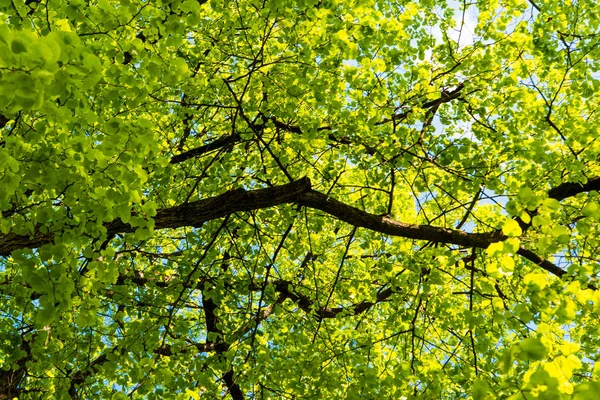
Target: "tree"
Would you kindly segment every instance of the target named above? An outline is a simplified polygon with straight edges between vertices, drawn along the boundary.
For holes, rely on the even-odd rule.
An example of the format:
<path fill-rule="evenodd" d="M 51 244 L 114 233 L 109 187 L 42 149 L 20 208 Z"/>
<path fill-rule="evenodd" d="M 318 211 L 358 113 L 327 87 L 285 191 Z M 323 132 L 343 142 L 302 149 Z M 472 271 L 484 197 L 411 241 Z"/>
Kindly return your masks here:
<path fill-rule="evenodd" d="M 599 18 L 595 2 L 518 0 L 465 2 L 420 1 L 238 0 L 231 2 L 195 0 L 1 1 L 0 6 L 0 297 L 0 398 L 310 398 L 429 398 L 594 399 L 598 390 L 599 307 L 600 187 L 598 92 L 600 88 Z"/>

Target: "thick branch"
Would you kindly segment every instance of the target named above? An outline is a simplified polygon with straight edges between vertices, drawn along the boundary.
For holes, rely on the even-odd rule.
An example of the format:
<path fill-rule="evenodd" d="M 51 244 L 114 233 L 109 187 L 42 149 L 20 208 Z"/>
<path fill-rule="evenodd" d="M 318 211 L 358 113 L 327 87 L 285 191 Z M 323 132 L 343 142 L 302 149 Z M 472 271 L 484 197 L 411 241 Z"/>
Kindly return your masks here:
<path fill-rule="evenodd" d="M 507 239 L 500 233 L 467 233 L 462 231 L 427 225 L 416 225 L 399 222 L 388 217 L 371 214 L 336 200 L 326 195 L 312 190 L 299 196 L 298 203 L 308 207 L 320 210 L 354 226 L 362 227 L 385 234 L 419 240 L 426 240 L 431 242 L 452 244 L 467 247 L 487 248 L 491 243 Z"/>
<path fill-rule="evenodd" d="M 15 250 L 29 248 L 38 248 L 45 244 L 52 243 L 54 239 L 54 234 L 50 232 L 44 233 L 45 234 L 40 233 L 39 229 L 35 229 L 34 234 L 30 236 L 20 235 L 10 232 L 7 234 L 0 234 L 0 256 L 8 256 Z"/>
<path fill-rule="evenodd" d="M 595 177 L 590 179 L 585 184 L 569 182 L 563 183 L 552 189 L 548 193 L 548 197 L 561 201 L 567 198 L 572 197 L 578 194 L 588 192 L 595 190 L 597 191 L 600 190 L 600 177 Z"/>
<path fill-rule="evenodd" d="M 184 226 L 190 226 L 199 227 L 205 222 L 223 217 L 236 212 L 249 211 L 271 207 L 283 204 L 295 202 L 299 195 L 311 189 L 311 184 L 308 178 L 301 179 L 282 185 L 268 188 L 249 191 L 242 189 L 235 189 L 214 197 L 184 204 L 171 208 L 158 210 L 155 220 L 155 228 L 159 229 L 166 228 L 176 228 Z M 122 233 L 118 223 L 109 229 L 109 231 L 115 230 Z"/>
<path fill-rule="evenodd" d="M 351 225 L 394 236 L 474 248 L 486 248 L 492 243 L 507 239 L 500 232 L 474 233 L 428 225 L 415 225 L 396 221 L 387 216 L 374 215 L 334 199 L 311 189 L 311 183 L 307 177 L 283 185 L 250 191 L 240 189 L 232 190 L 214 197 L 159 210 L 154 218 L 155 229 L 176 228 L 187 226 L 198 227 L 205 222 L 223 217 L 237 212 L 257 210 L 291 203 L 295 203 L 327 213 Z M 53 233 L 41 233 L 39 225 L 32 237 L 10 233 L 0 235 L 0 256 L 8 256 L 14 250 L 25 248 L 34 248 L 53 241 L 54 237 Z M 585 191 L 596 190 L 600 183 L 600 178 L 592 178 L 585 185 L 563 184 L 550 191 L 553 198 L 562 199 Z M 135 228 L 118 220 L 105 224 L 108 235 L 132 232 Z M 549 273 L 552 268 L 548 266 Z"/>
<path fill-rule="evenodd" d="M 310 191 L 311 183 L 306 177 L 287 184 L 270 188 L 248 191 L 241 189 L 232 190 L 211 198 L 196 201 L 169 208 L 158 210 L 154 220 L 156 229 L 171 228 L 177 228 L 187 226 L 199 227 L 205 222 L 223 217 L 236 212 L 256 210 L 294 202 L 302 192 Z M 33 236 L 19 235 L 14 233 L 0 234 L 0 256 L 8 256 L 12 251 L 25 248 L 36 248 L 53 241 L 54 237 L 53 233 L 41 233 L 38 225 Z M 104 225 L 109 236 L 115 234 L 133 232 L 135 228 L 119 219 Z"/>
<path fill-rule="evenodd" d="M 486 248 L 492 242 L 503 240 L 503 236 L 496 233 L 467 233 L 461 231 L 425 225 L 413 225 L 396 221 L 388 217 L 371 214 L 336 200 L 328 196 L 310 189 L 311 184 L 307 177 L 284 185 L 250 191 L 239 189 L 229 191 L 214 197 L 159 210 L 154 218 L 155 229 L 176 228 L 187 226 L 199 227 L 205 222 L 223 217 L 237 212 L 248 211 L 272 207 L 283 204 L 296 203 L 328 213 L 354 226 L 362 227 L 390 235 L 470 247 Z M 53 233 L 40 233 L 39 226 L 32 237 L 11 233 L 0 235 L 0 256 L 8 256 L 14 250 L 25 248 L 34 248 L 53 241 Z M 105 224 L 108 235 L 133 232 L 136 228 L 119 220 Z"/>

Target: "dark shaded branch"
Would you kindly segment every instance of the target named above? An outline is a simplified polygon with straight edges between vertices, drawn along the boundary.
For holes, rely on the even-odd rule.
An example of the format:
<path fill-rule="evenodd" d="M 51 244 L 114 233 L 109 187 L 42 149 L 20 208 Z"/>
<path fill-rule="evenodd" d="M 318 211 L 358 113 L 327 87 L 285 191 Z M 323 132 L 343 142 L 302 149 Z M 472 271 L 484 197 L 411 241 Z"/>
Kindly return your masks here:
<path fill-rule="evenodd" d="M 532 262 L 554 275 L 561 278 L 568 273 L 567 272 L 549 261 L 543 258 L 536 254 L 532 251 L 521 247 L 517 253 Z M 587 288 L 594 290 L 598 290 L 598 287 L 591 283 L 587 284 Z"/>
<path fill-rule="evenodd" d="M 536 254 L 532 251 L 522 247 L 517 251 L 517 255 L 518 254 L 539 266 L 545 270 L 551 273 L 556 276 L 561 277 L 566 274 L 566 272 L 554 264 Z"/>
<path fill-rule="evenodd" d="M 539 12 L 541 12 L 542 11 L 540 7 L 532 0 L 528 0 L 528 1 L 532 6 L 534 8 Z"/>
<path fill-rule="evenodd" d="M 361 227 L 388 235 L 473 248 L 486 248 L 492 243 L 507 239 L 500 231 L 481 233 L 468 233 L 463 231 L 428 225 L 415 225 L 396 221 L 387 216 L 374 215 L 334 199 L 329 196 L 311 189 L 311 183 L 307 177 L 283 185 L 254 190 L 235 189 L 214 197 L 159 210 L 154 218 L 155 229 L 178 228 L 187 226 L 199 227 L 205 222 L 223 217 L 238 212 L 255 210 L 293 203 L 322 211 L 353 226 Z M 42 233 L 38 225 L 33 235 L 0 234 L 0 256 L 8 256 L 14 250 L 26 248 L 34 248 L 53 241 L 54 237 L 53 233 Z M 586 191 L 597 190 L 600 186 L 600 177 L 590 179 L 586 184 L 564 183 L 551 190 L 549 194 L 553 198 L 560 200 Z M 135 228 L 119 219 L 104 225 L 108 235 L 133 232 Z M 529 259 L 555 275 L 562 276 L 565 272 L 548 261 L 535 261 L 534 253 L 521 249 L 519 254 Z"/>
<path fill-rule="evenodd" d="M 552 189 L 548 191 L 548 197 L 561 201 L 567 198 L 572 197 L 578 194 L 588 192 L 595 190 L 597 191 L 600 190 L 600 177 L 595 177 L 590 179 L 585 184 L 569 182 L 563 183 Z"/>
<path fill-rule="evenodd" d="M 294 282 L 287 280 L 277 280 L 267 283 L 266 287 L 262 284 L 252 283 L 247 288 L 252 291 L 264 291 L 267 286 L 273 286 L 275 292 L 281 295 L 274 303 L 254 315 L 253 322 L 260 322 L 269 317 L 274 311 L 274 305 L 279 304 L 288 299 L 297 304 L 304 311 L 309 314 L 315 314 L 319 319 L 334 318 L 339 314 L 343 312 L 348 312 L 352 315 L 357 315 L 365 311 L 374 305 L 380 302 L 385 301 L 393 294 L 398 292 L 398 290 L 394 291 L 388 288 L 380 292 L 374 302 L 365 301 L 344 307 L 328 307 L 314 308 L 315 301 L 308 296 L 298 293 L 292 289 Z M 213 285 L 214 283 L 209 279 L 202 279 L 197 282 L 183 282 L 171 279 L 167 281 L 165 280 L 156 280 L 153 278 L 145 278 L 138 273 L 126 275 L 121 274 L 117 280 L 116 285 L 122 285 L 130 282 L 140 287 L 150 284 L 163 289 L 174 286 L 182 286 L 189 289 L 204 290 L 207 283 Z M 216 350 L 207 344 L 203 348 L 198 347 L 199 352 Z M 224 282 L 226 288 L 236 288 L 235 283 L 231 282 Z M 247 329 L 242 329 L 232 337 L 241 337 L 243 333 L 247 332 Z M 114 293 L 109 290 L 106 294 L 110 297 Z"/>
<path fill-rule="evenodd" d="M 211 344 L 215 343 L 213 337 L 217 339 L 217 342 L 221 342 L 224 338 L 223 332 L 218 324 L 218 319 L 216 312 L 218 305 L 211 297 L 203 293 L 202 299 L 205 318 L 205 322 L 207 331 L 207 344 Z M 229 393 L 234 400 L 244 400 L 244 395 L 238 384 L 235 381 L 233 368 L 230 368 L 227 372 L 223 374 L 222 378 Z M 230 345 L 226 344 L 218 349 L 217 353 L 219 356 L 228 350 L 229 346 Z"/>
<path fill-rule="evenodd" d="M 27 364 L 31 359 L 31 349 L 28 341 L 22 339 L 20 350 L 27 354 L 26 356 L 21 358 L 8 370 L 0 369 L 0 400 L 5 399 L 11 399 L 18 398 L 22 393 L 21 385 L 27 374 Z"/>
<path fill-rule="evenodd" d="M 536 254 L 532 251 L 521 247 L 517 253 L 527 259 L 554 275 L 560 278 L 562 278 L 567 272 L 549 261 L 543 258 Z M 598 287 L 592 283 L 588 283 L 587 288 L 594 290 L 598 290 Z"/>
<path fill-rule="evenodd" d="M 205 222 L 223 217 L 236 212 L 256 210 L 295 202 L 300 194 L 310 190 L 311 184 L 307 177 L 287 184 L 268 188 L 249 191 L 242 189 L 231 190 L 214 197 L 184 204 L 170 208 L 158 210 L 154 220 L 156 229 L 177 228 L 186 226 L 199 227 Z M 7 234 L 0 234 L 0 256 L 8 256 L 13 250 L 28 248 L 36 248 L 53 241 L 54 233 L 41 233 L 39 224 L 32 235 L 19 235 L 11 232 Z M 104 225 L 108 236 L 119 233 L 127 233 L 135 231 L 134 227 L 118 219 Z"/>
<path fill-rule="evenodd" d="M 98 371 L 100 366 L 108 361 L 108 354 L 111 353 L 111 354 L 116 353 L 120 354 L 124 351 L 118 347 L 114 347 L 107 353 L 102 354 L 90 362 L 85 368 L 70 375 L 71 385 L 69 392 L 71 394 L 75 393 L 75 386 L 83 383 L 88 377 L 93 375 Z"/>
<path fill-rule="evenodd" d="M 10 119 L 5 116 L 1 114 L 0 115 L 0 129 L 5 127 L 10 120 Z"/>
<path fill-rule="evenodd" d="M 548 192 L 548 197 L 560 201 L 577 195 L 581 193 L 586 193 L 595 190 L 600 190 L 600 177 L 593 177 L 585 184 L 570 182 L 563 183 L 554 188 L 550 189 Z M 531 211 L 526 211 L 530 217 L 530 222 L 526 222 L 520 217 L 516 217 L 515 219 L 518 223 L 523 233 L 523 234 L 531 227 L 533 218 L 538 214 L 538 209 Z"/>
<path fill-rule="evenodd" d="M 290 290 L 291 283 L 286 281 L 280 281 L 275 284 L 275 291 L 281 293 L 283 298 L 281 302 L 286 299 L 289 299 L 298 305 L 302 310 L 308 314 L 314 315 L 319 321 L 324 319 L 335 318 L 339 314 L 345 313 L 349 315 L 358 315 L 366 311 L 377 303 L 387 301 L 391 296 L 397 292 L 389 288 L 379 292 L 374 302 L 365 301 L 352 305 L 344 307 L 328 307 L 314 308 L 315 301 L 305 295 L 296 293 Z"/>
<path fill-rule="evenodd" d="M 239 386 L 235 381 L 234 376 L 233 370 L 229 370 L 228 372 L 224 374 L 222 378 L 226 385 L 229 390 L 229 393 L 234 400 L 244 400 L 244 395 Z"/>
<path fill-rule="evenodd" d="M 170 356 L 174 354 L 191 354 L 193 350 L 193 354 L 202 353 L 216 352 L 220 351 L 228 345 L 222 342 L 218 342 L 216 343 L 193 343 L 186 347 L 178 348 L 176 352 L 172 350 L 172 346 L 168 344 L 164 344 L 160 347 L 154 350 L 155 354 L 166 356 Z"/>
<path fill-rule="evenodd" d="M 233 213 L 267 208 L 285 204 L 294 203 L 323 211 L 357 227 L 362 227 L 390 235 L 470 247 L 486 248 L 490 243 L 506 239 L 499 233 L 468 233 L 456 230 L 426 225 L 413 225 L 396 221 L 388 217 L 371 214 L 341 202 L 321 193 L 311 190 L 311 183 L 307 177 L 284 185 L 249 191 L 242 189 L 235 189 L 214 197 L 159 210 L 154 218 L 154 229 L 177 228 L 186 226 L 199 227 L 205 222 L 227 216 Z M 34 248 L 53 241 L 54 235 L 50 233 L 41 233 L 38 226 L 33 236 L 29 236 L 10 233 L 0 235 L 0 256 L 8 256 L 14 250 L 26 248 Z M 133 232 L 135 228 L 119 219 L 104 225 L 108 236 L 118 234 Z"/>
<path fill-rule="evenodd" d="M 298 203 L 305 206 L 323 211 L 354 226 L 362 227 L 385 234 L 419 240 L 426 240 L 431 242 L 453 244 L 468 247 L 487 248 L 491 243 L 507 239 L 501 233 L 467 233 L 462 231 L 427 225 L 416 225 L 399 222 L 387 216 L 380 216 L 371 214 L 336 200 L 326 195 L 312 190 L 299 196 Z"/>
<path fill-rule="evenodd" d="M 210 143 L 204 145 L 187 151 L 179 154 L 171 158 L 170 163 L 175 164 L 180 163 L 192 158 L 198 157 L 212 151 L 231 146 L 240 141 L 241 141 L 241 137 L 237 134 L 229 134 L 231 135 L 226 135 L 219 138 Z"/>
<path fill-rule="evenodd" d="M 424 103 L 419 108 L 428 109 L 436 109 L 442 104 L 447 103 L 459 97 L 464 86 L 461 82 L 454 90 L 448 91 L 442 91 L 442 95 L 438 98 Z M 376 123 L 376 126 L 385 124 L 393 121 L 397 121 L 402 120 L 408 116 L 413 110 L 408 110 L 399 114 L 395 114 L 390 118 L 388 118 Z"/>
<path fill-rule="evenodd" d="M 7 234 L 0 234 L 0 256 L 9 256 L 12 251 L 20 249 L 41 247 L 42 245 L 52 243 L 54 239 L 54 234 L 50 232 L 42 233 L 36 228 L 33 235 L 19 235 L 11 232 Z"/>
<path fill-rule="evenodd" d="M 283 204 L 295 202 L 300 194 L 310 190 L 311 184 L 309 178 L 302 178 L 287 184 L 250 191 L 242 189 L 231 190 L 215 197 L 200 200 L 165 209 L 158 210 L 155 219 L 155 228 L 159 229 L 168 228 L 176 228 L 186 226 L 200 227 L 205 222 L 227 216 L 235 212 L 250 211 L 271 207 Z M 109 232 L 124 232 L 133 230 L 129 225 L 118 222 L 114 222 L 107 227 Z"/>

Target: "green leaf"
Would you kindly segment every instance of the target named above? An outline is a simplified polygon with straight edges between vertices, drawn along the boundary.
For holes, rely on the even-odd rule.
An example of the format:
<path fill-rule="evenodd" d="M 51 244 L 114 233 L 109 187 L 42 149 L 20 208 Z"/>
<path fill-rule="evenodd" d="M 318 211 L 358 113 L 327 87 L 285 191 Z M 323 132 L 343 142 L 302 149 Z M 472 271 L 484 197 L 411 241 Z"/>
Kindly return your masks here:
<path fill-rule="evenodd" d="M 142 205 L 142 212 L 148 216 L 149 217 L 154 217 L 156 214 L 157 205 L 156 202 L 152 201 L 148 201 Z"/>
<path fill-rule="evenodd" d="M 593 400 L 597 399 L 598 393 L 600 393 L 600 383 L 595 381 L 592 382 L 579 384 L 575 388 L 572 399 L 575 400 Z"/>
<path fill-rule="evenodd" d="M 522 231 L 517 221 L 510 219 L 509 219 L 503 224 L 502 231 L 504 235 L 511 237 L 516 237 L 521 235 Z"/>
<path fill-rule="evenodd" d="M 486 253 L 491 256 L 500 255 L 498 254 L 503 254 L 504 250 L 504 242 L 497 242 L 490 244 L 486 250 Z"/>
<path fill-rule="evenodd" d="M 595 219 L 600 219 L 600 206 L 595 202 L 589 202 L 582 208 L 582 213 L 584 216 L 591 217 Z"/>
<path fill-rule="evenodd" d="M 482 400 L 489 399 L 493 398 L 493 393 L 489 385 L 485 380 L 478 379 L 473 383 L 472 395 L 474 400 Z"/>
<path fill-rule="evenodd" d="M 519 343 L 519 358 L 525 361 L 536 361 L 543 360 L 547 356 L 548 352 L 546 347 L 539 338 L 527 338 Z"/>
<path fill-rule="evenodd" d="M 555 199 L 551 198 L 548 198 L 543 201 L 543 207 L 551 211 L 558 211 L 561 205 L 559 201 Z"/>
<path fill-rule="evenodd" d="M 19 38 L 16 38 L 11 41 L 11 45 L 10 45 L 12 53 L 19 54 L 24 53 L 28 51 L 27 48 L 25 41 Z"/>
<path fill-rule="evenodd" d="M 597 359 L 600 301 L 596 283 L 600 226 L 597 186 L 600 181 L 598 6 L 590 0 L 551 2 L 318 1 L 141 1 L 124 0 L 0 1 L 0 293 L 0 362 L 3 371 L 2 392 L 21 397 L 76 398 L 236 397 L 340 399 L 463 398 L 571 398 L 592 392 L 600 374 L 591 362 Z"/>
<path fill-rule="evenodd" d="M 519 190 L 518 197 L 523 203 L 528 203 L 534 196 L 534 194 L 531 188 L 527 187 L 524 187 Z"/>

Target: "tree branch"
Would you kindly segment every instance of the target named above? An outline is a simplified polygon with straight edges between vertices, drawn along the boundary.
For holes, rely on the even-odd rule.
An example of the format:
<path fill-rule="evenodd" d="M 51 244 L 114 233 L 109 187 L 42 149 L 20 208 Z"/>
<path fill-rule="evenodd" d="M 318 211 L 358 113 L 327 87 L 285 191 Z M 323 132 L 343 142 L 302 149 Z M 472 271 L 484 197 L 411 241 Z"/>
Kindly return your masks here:
<path fill-rule="evenodd" d="M 595 190 L 597 191 L 600 190 L 600 177 L 595 177 L 590 179 L 584 184 L 579 183 L 567 182 L 563 183 L 552 189 L 548 191 L 548 197 L 561 201 L 567 198 L 572 197 L 578 194 L 588 192 Z"/>
<path fill-rule="evenodd" d="M 549 261 L 543 258 L 536 254 L 532 251 L 522 247 L 517 251 L 517 255 L 518 254 L 556 276 L 561 277 L 567 273 L 565 271 Z"/>
<path fill-rule="evenodd" d="M 325 307 L 314 309 L 313 306 L 315 302 L 306 295 L 299 294 L 289 290 L 290 282 L 286 281 L 280 281 L 275 284 L 275 291 L 281 293 L 283 297 L 280 302 L 286 299 L 289 299 L 298 305 L 303 311 L 316 317 L 318 321 L 325 319 L 334 318 L 339 314 L 343 313 L 347 313 L 350 315 L 358 315 L 367 310 L 376 304 L 382 302 L 387 301 L 393 294 L 398 293 L 390 288 L 388 288 L 378 293 L 378 294 L 374 302 L 364 301 L 349 306 L 343 307 L 342 306 L 333 308 Z"/>
<path fill-rule="evenodd" d="M 242 189 L 235 189 L 214 197 L 159 210 L 154 218 L 154 229 L 177 228 L 186 226 L 199 227 L 205 222 L 227 216 L 233 213 L 267 208 L 290 203 L 296 203 L 311 208 L 320 210 L 354 226 L 362 227 L 385 234 L 413 239 L 470 247 L 485 248 L 490 244 L 506 238 L 499 232 L 479 233 L 467 233 L 462 231 L 427 225 L 416 225 L 399 222 L 388 217 L 371 214 L 310 189 L 312 185 L 307 177 L 283 185 L 250 191 Z M 14 250 L 26 248 L 34 248 L 53 241 L 54 235 L 50 233 L 41 233 L 38 225 L 32 237 L 11 233 L 0 235 L 0 256 L 8 256 Z M 136 228 L 118 219 L 104 225 L 109 235 L 133 232 Z"/>
<path fill-rule="evenodd" d="M 303 206 L 322 211 L 353 226 L 361 227 L 388 235 L 473 248 L 486 248 L 492 243 L 505 240 L 505 236 L 499 231 L 480 233 L 469 233 L 459 230 L 427 225 L 417 225 L 400 222 L 386 216 L 374 215 L 334 199 L 329 196 L 311 189 L 311 184 L 309 178 L 302 178 L 287 184 L 256 190 L 235 189 L 213 197 L 158 210 L 154 220 L 155 229 L 178 228 L 186 226 L 199 227 L 205 222 L 223 217 L 237 212 L 257 210 L 292 203 L 297 203 Z M 35 248 L 53 241 L 55 235 L 50 232 L 42 233 L 39 224 L 31 236 L 19 235 L 14 233 L 0 234 L 0 256 L 8 256 L 14 250 L 26 248 Z M 550 197 L 560 200 L 588 191 L 600 189 L 600 176 L 589 180 L 586 184 L 564 183 L 549 191 Z M 562 276 L 564 271 L 548 261 L 537 260 L 535 253 L 525 249 L 520 249 L 519 254 L 557 276 Z M 127 233 L 136 230 L 132 226 L 119 220 L 104 224 L 108 235 Z"/>
<path fill-rule="evenodd" d="M 211 151 L 225 147 L 232 146 L 241 141 L 241 137 L 237 133 L 223 136 L 217 139 L 212 142 L 173 156 L 170 161 L 171 164 L 177 164 L 193 158 L 201 156 Z M 439 98 L 421 104 L 420 108 L 430 109 L 439 107 L 442 104 L 447 103 L 459 97 L 464 86 L 461 82 L 455 89 L 448 91 L 443 91 Z M 263 115 L 264 119 L 268 119 L 272 121 L 276 128 L 295 134 L 303 134 L 302 129 L 298 126 L 282 122 L 274 116 L 269 116 Z M 409 110 L 378 122 L 374 125 L 379 126 L 393 121 L 397 121 L 407 117 L 412 110 Z M 352 140 L 344 136 L 338 138 L 333 134 L 329 134 L 327 139 L 340 144 L 351 144 Z M 330 131 L 334 128 L 330 126 L 321 126 L 316 131 Z M 370 152 L 374 153 L 375 149 L 363 144 Z"/>
<path fill-rule="evenodd" d="M 186 226 L 199 227 L 205 222 L 223 217 L 236 212 L 257 210 L 295 202 L 300 194 L 310 189 L 311 184 L 308 178 L 303 178 L 296 181 L 286 184 L 269 188 L 249 191 L 242 189 L 231 190 L 217 196 L 192 202 L 169 208 L 158 210 L 154 220 L 156 229 L 177 228 Z M 10 232 L 6 234 L 0 234 L 0 256 L 8 256 L 12 251 L 27 248 L 36 248 L 52 242 L 55 236 L 52 232 L 44 233 L 40 231 L 41 225 L 37 225 L 33 235 L 21 235 Z M 118 219 L 104 225 L 108 235 L 133 232 L 136 228 Z"/>
<path fill-rule="evenodd" d="M 218 305 L 210 296 L 206 296 L 203 291 L 202 299 L 203 305 L 203 309 L 205 316 L 205 320 L 207 332 L 207 344 L 213 344 L 214 342 L 211 336 L 214 334 L 220 343 L 224 338 L 223 332 L 219 326 L 216 312 Z M 230 367 L 228 371 L 224 373 L 222 377 L 228 392 L 234 400 L 244 400 L 244 395 L 238 384 L 235 381 L 233 367 Z M 228 350 L 229 346 L 227 343 L 226 345 L 221 347 L 216 351 L 219 357 Z"/>
<path fill-rule="evenodd" d="M 212 142 L 173 156 L 170 161 L 171 164 L 175 164 L 180 163 L 192 158 L 198 157 L 212 151 L 226 147 L 231 146 L 240 141 L 241 141 L 241 137 L 237 134 L 232 134 L 223 136 L 217 139 Z"/>
<path fill-rule="evenodd" d="M 396 221 L 389 217 L 371 214 L 341 202 L 321 193 L 312 190 L 299 196 L 298 203 L 307 207 L 320 210 L 354 226 L 362 227 L 385 234 L 419 240 L 425 240 L 437 243 L 445 243 L 468 247 L 487 248 L 491 243 L 507 239 L 503 234 L 495 232 L 485 233 L 468 233 L 458 230 L 426 225 L 415 225 Z"/>

